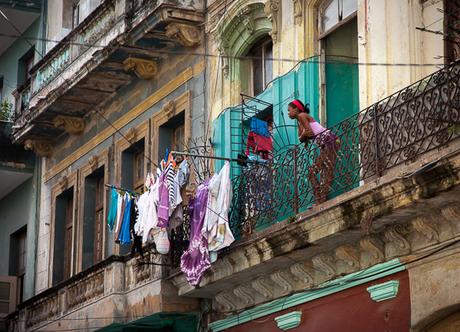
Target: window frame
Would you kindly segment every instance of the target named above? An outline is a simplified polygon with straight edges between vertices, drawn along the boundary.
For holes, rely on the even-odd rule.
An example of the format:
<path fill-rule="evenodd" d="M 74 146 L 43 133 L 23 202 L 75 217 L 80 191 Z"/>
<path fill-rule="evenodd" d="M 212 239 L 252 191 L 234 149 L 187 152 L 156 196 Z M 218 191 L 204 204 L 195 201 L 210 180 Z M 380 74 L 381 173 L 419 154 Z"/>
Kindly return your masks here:
<path fill-rule="evenodd" d="M 76 258 L 77 262 L 77 273 L 83 271 L 83 248 L 85 208 L 84 204 L 86 191 L 86 179 L 101 168 L 104 167 L 103 184 L 109 183 L 110 173 L 110 167 L 109 163 L 110 157 L 110 149 L 106 149 L 99 154 L 91 156 L 86 164 L 80 170 L 80 195 L 79 200 L 82 204 L 79 204 L 79 215 L 77 227 L 78 229 L 77 235 L 78 241 L 78 245 Z M 103 196 L 102 207 L 103 211 L 102 230 L 102 252 L 101 261 L 105 259 L 109 256 L 107 243 L 108 233 L 107 223 L 105 222 L 107 214 L 108 194 L 104 185 L 103 187 Z M 93 250 L 93 258 L 95 253 Z M 92 241 L 95 241 L 94 236 Z"/>
<path fill-rule="evenodd" d="M 267 69 L 266 64 L 266 60 L 267 46 L 271 43 L 272 55 L 273 59 L 273 40 L 269 35 L 265 35 L 253 44 L 247 53 L 248 57 L 253 57 L 257 50 L 261 49 L 261 60 L 260 58 L 262 73 L 262 90 L 256 94 L 255 84 L 254 69 L 254 61 L 260 59 L 251 58 L 249 68 L 250 66 L 250 93 L 255 96 L 263 92 L 268 86 L 273 79 L 273 62 L 272 65 L 272 75 L 271 79 L 267 81 L 266 74 Z"/>
<path fill-rule="evenodd" d="M 325 38 L 336 30 L 350 21 L 357 17 L 358 7 L 356 9 L 353 13 L 344 18 L 340 19 L 338 19 L 338 22 L 325 31 L 322 30 L 322 19 L 324 11 L 333 0 L 325 0 L 318 6 L 317 13 L 317 24 L 318 38 L 319 42 L 320 40 Z M 342 0 L 337 0 L 340 1 Z"/>
<path fill-rule="evenodd" d="M 71 234 L 72 241 L 71 246 L 70 277 L 76 273 L 77 258 L 76 253 L 77 245 L 76 240 L 77 220 L 79 220 L 79 209 L 77 209 L 79 200 L 78 183 L 78 172 L 76 171 L 69 175 L 61 177 L 52 188 L 51 193 L 51 219 L 49 245 L 49 250 L 50 254 L 48 263 L 49 263 L 48 269 L 49 273 L 48 278 L 48 286 L 52 287 L 54 282 L 53 277 L 54 263 L 55 255 L 54 248 L 56 232 L 56 205 L 58 196 L 62 194 L 69 189 L 73 189 L 73 200 L 72 209 L 73 213 L 72 218 L 72 236 Z M 64 275 L 63 280 L 66 279 Z"/>
<path fill-rule="evenodd" d="M 168 100 L 164 100 L 164 104 L 163 109 L 155 113 L 151 119 L 152 126 L 151 135 L 151 154 L 156 160 L 159 153 L 160 128 L 166 124 L 170 119 L 179 115 L 183 112 L 184 114 L 184 145 L 186 146 L 191 138 L 191 91 L 187 91 L 180 96 L 172 101 L 174 105 L 173 109 L 170 113 L 163 110 L 167 107 Z"/>
<path fill-rule="evenodd" d="M 75 1 L 72 3 L 71 14 L 71 29 L 75 29 L 80 23 L 80 1 Z"/>

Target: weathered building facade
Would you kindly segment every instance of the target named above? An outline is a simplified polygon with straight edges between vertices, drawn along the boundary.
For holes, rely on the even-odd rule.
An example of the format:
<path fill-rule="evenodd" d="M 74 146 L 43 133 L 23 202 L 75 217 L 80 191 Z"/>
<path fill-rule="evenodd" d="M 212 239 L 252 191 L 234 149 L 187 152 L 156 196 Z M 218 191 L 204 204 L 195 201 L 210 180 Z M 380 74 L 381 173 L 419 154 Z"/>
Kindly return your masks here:
<path fill-rule="evenodd" d="M 209 326 L 212 331 L 283 330 L 359 331 L 363 330 L 438 331 L 459 325 L 457 281 L 453 275 L 459 271 L 457 245 L 459 216 L 458 185 L 458 113 L 459 89 L 458 37 L 452 17 L 459 11 L 459 3 L 446 1 L 243 1 L 208 1 L 207 29 L 210 53 L 219 55 L 208 58 L 209 93 L 214 132 L 213 140 L 216 156 L 238 158 L 246 153 L 253 118 L 267 122 L 273 146 L 262 166 L 245 167 L 238 164 L 233 165 L 233 206 L 228 220 L 239 241 L 223 253 L 197 286 L 191 287 L 181 273 L 172 279 L 182 296 L 206 299 Z M 329 184 L 327 202 L 317 205 L 311 178 L 320 157 L 320 147 L 298 145 L 296 122 L 287 117 L 287 104 L 296 97 L 308 104 L 312 115 L 336 135 L 340 143 L 332 169 L 333 181 Z"/>
<path fill-rule="evenodd" d="M 459 323 L 458 243 L 460 215 L 459 188 L 460 163 L 459 144 L 460 70 L 456 16 L 460 8 L 455 1 L 337 0 L 248 0 L 168 1 L 87 0 L 81 1 L 47 1 L 47 34 L 41 60 L 30 69 L 29 92 L 16 94 L 16 115 L 11 138 L 41 156 L 34 295 L 9 316 L 9 330 L 96 330 L 114 322 L 124 323 L 157 313 L 184 312 L 201 315 L 201 329 L 214 331 L 345 330 L 439 331 Z M 228 222 L 237 241 L 222 252 L 195 288 L 175 266 L 184 246 L 172 246 L 172 256 L 160 256 L 148 250 L 144 258 L 128 256 L 129 248 L 116 243 L 106 224 L 108 197 L 104 184 L 141 189 L 146 172 L 154 169 L 167 148 L 240 160 L 246 151 L 250 122 L 255 118 L 269 123 L 272 146 L 262 167 L 231 162 L 233 197 Z M 309 105 L 312 116 L 337 135 L 340 142 L 326 203 L 316 205 L 311 176 L 321 150 L 315 145 L 299 145 L 297 124 L 286 115 L 287 104 L 296 97 Z M 221 168 L 222 162 L 218 159 L 197 173 Z M 187 226 L 180 238 L 187 243 Z"/>
<path fill-rule="evenodd" d="M 143 186 L 147 171 L 155 171 L 166 147 L 184 151 L 185 142 L 202 135 L 206 126 L 204 95 L 204 57 L 186 55 L 190 53 L 203 54 L 204 39 L 201 25 L 204 19 L 203 3 L 183 1 L 47 1 L 47 16 L 46 52 L 30 71 L 31 81 L 29 102 L 26 108 L 17 108 L 12 138 L 15 143 L 23 144 L 42 158 L 40 204 L 35 275 L 35 296 L 22 303 L 10 321 L 10 328 L 17 331 L 86 328 L 92 330 L 117 322 L 123 322 L 161 312 L 192 312 L 200 309 L 195 299 L 179 299 L 176 290 L 165 277 L 169 270 L 169 258 L 151 255 L 149 250 L 142 258 L 129 256 L 130 246 L 115 243 L 114 232 L 109 232 L 106 220 L 108 199 L 106 183 L 136 190 Z"/>
<path fill-rule="evenodd" d="M 0 266 L 1 307 L 0 314 L 0 329 L 4 330 L 4 319 L 8 313 L 15 310 L 17 304 L 33 296 L 35 283 L 35 249 L 37 241 L 36 236 L 38 214 L 40 161 L 31 151 L 25 151 L 23 146 L 13 144 L 11 138 L 13 127 L 15 100 L 15 95 L 20 91 L 27 90 L 30 79 L 28 69 L 40 58 L 36 55 L 36 51 L 41 49 L 42 45 L 36 38 L 41 36 L 43 30 L 42 9 L 39 1 L 31 1 L 28 6 L 5 3 L 0 4 L 0 10 L 10 21 L 3 18 L 0 24 L 0 30 L 2 34 L 0 38 L 0 223 L 1 227 Z M 13 27 L 10 22 L 16 22 L 17 26 Z M 26 36 L 34 38 L 26 41 Z"/>

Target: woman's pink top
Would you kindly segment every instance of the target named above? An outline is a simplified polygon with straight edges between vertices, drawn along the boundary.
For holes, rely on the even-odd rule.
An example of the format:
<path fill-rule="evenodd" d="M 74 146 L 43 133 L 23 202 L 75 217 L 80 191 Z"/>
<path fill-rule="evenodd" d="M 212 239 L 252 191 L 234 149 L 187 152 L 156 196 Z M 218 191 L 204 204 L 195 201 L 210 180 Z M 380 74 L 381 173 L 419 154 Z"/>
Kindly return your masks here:
<path fill-rule="evenodd" d="M 319 134 L 326 133 L 327 131 L 327 129 L 325 128 L 319 123 L 315 121 L 309 123 L 312 130 L 315 136 L 318 136 Z"/>

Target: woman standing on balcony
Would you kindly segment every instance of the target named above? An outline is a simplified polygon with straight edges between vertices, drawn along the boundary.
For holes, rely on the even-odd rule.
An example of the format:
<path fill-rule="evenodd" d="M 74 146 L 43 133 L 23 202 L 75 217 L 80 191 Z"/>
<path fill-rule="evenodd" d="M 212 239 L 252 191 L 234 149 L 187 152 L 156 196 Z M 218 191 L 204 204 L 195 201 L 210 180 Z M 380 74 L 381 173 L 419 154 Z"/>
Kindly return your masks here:
<path fill-rule="evenodd" d="M 310 110 L 299 100 L 295 100 L 288 104 L 288 114 L 291 119 L 296 119 L 298 124 L 298 133 L 300 142 L 305 143 L 305 147 L 308 148 L 308 142 L 315 142 L 319 148 L 319 153 L 309 170 L 308 179 L 313 188 L 313 193 L 316 204 L 320 204 L 326 201 L 334 179 L 334 173 L 337 157 L 337 152 L 339 148 L 339 142 L 338 137 L 329 130 L 325 128 L 312 117 L 309 114 Z"/>

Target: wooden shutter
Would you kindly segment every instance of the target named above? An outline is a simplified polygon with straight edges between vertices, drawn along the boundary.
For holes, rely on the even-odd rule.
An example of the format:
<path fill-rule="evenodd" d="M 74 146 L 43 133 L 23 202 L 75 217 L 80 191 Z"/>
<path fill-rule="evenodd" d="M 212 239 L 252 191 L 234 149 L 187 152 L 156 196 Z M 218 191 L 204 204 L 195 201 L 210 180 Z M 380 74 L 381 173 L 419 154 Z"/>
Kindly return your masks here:
<path fill-rule="evenodd" d="M 0 276 L 0 318 L 4 317 L 16 309 L 17 301 L 17 277 L 13 276 Z"/>

